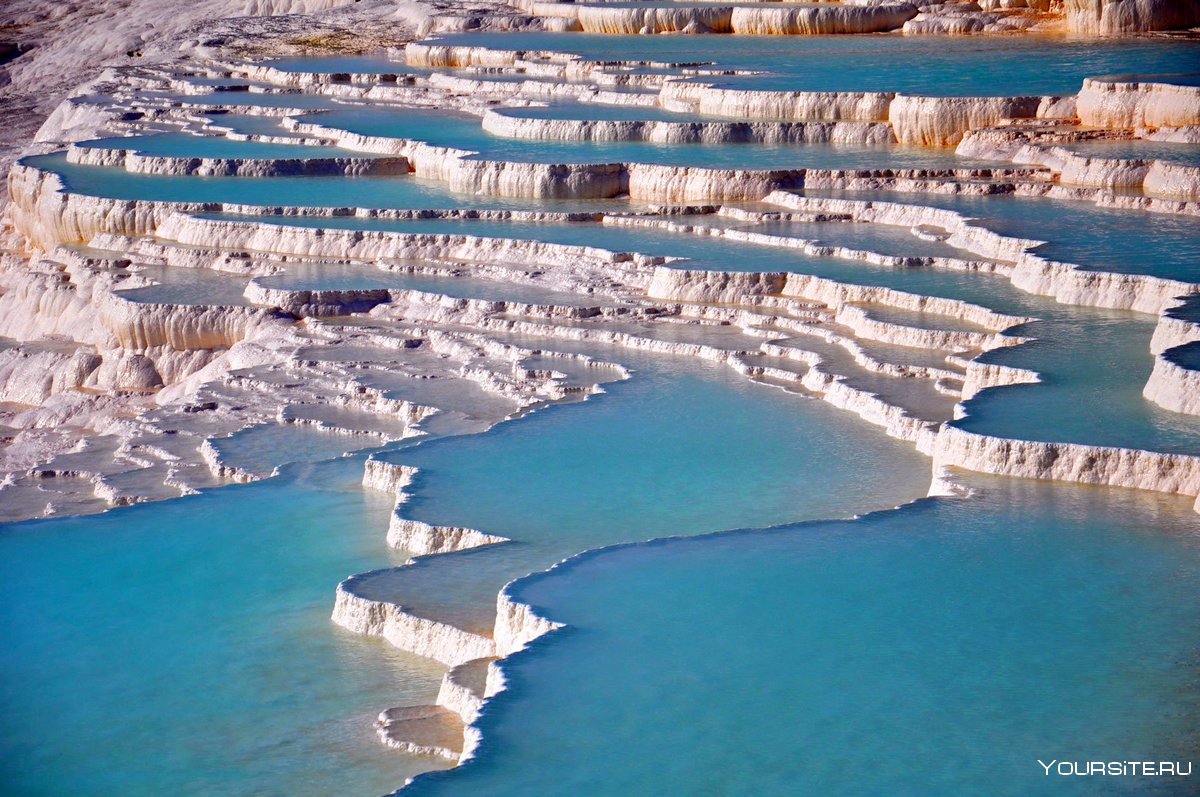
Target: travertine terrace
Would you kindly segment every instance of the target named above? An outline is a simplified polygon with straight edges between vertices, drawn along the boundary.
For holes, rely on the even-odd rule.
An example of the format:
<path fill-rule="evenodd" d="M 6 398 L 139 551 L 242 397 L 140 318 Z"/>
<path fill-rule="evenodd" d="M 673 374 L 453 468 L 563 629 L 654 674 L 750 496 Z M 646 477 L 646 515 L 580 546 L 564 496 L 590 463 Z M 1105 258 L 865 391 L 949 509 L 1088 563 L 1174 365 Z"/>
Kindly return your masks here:
<path fill-rule="evenodd" d="M 1137 391 L 1156 406 L 1184 417 L 1200 415 L 1195 281 L 1185 275 L 1107 271 L 1047 255 L 1035 226 L 1014 235 L 920 196 L 1036 198 L 1200 222 L 1200 161 L 1127 154 L 1149 145 L 1200 146 L 1200 80 L 1157 75 L 1090 75 L 1070 93 L 1007 96 L 758 89 L 719 64 L 597 60 L 563 52 L 441 42 L 437 34 L 474 30 L 612 34 L 982 36 L 1127 35 L 1200 25 L 1200 3 L 1155 0 L 781 3 L 515 3 L 247 2 L 238 19 L 218 2 L 149 14 L 150 32 L 91 32 L 75 50 L 65 45 L 85 22 L 25 9 L 28 50 L 11 62 L 3 100 L 12 118 L 0 281 L 0 517 L 6 520 L 95 512 L 269 477 L 288 457 L 253 468 L 237 462 L 239 436 L 276 425 L 313 427 L 350 452 L 426 435 L 473 433 L 554 403 L 585 400 L 630 374 L 617 357 L 578 353 L 589 345 L 710 360 L 763 383 L 830 403 L 928 456 L 933 492 L 952 490 L 957 470 L 1163 492 L 1200 499 L 1200 454 L 1004 437 L 961 426 L 978 394 L 1039 382 L 1039 372 L 987 355 L 1030 344 L 1037 313 L 1002 312 L 975 300 L 904 287 L 903 274 L 946 274 L 998 283 L 1034 301 L 1129 312 L 1158 320 L 1144 358 L 1154 366 Z M 379 707 L 382 741 L 412 754 L 466 760 L 480 740 L 472 724 L 505 681 L 498 661 L 556 625 L 500 592 L 492 630 L 464 629 L 369 594 L 370 572 L 330 586 L 334 622 L 448 666 L 436 706 Z M 417 469 L 371 456 L 362 485 L 396 500 L 381 541 L 416 558 L 509 543 L 501 534 L 407 519 L 405 505 L 420 485 Z M 436 118 L 425 137 L 370 134 L 322 118 L 335 112 L 423 114 L 449 111 L 505 145 L 580 145 L 577 159 L 511 157 L 439 141 Z M 420 189 L 391 207 L 364 189 L 360 204 L 279 193 L 269 202 L 187 195 L 200 180 L 372 179 Z M 703 146 L 893 149 L 944 159 L 932 165 L 753 167 L 706 162 Z M 767 270 L 638 248 L 636 235 L 768 251 L 796 266 Z M 328 56 L 331 48 L 368 51 L 396 68 L 354 72 L 272 64 L 274 56 Z M 887 251 L 780 231 L 789 226 L 885 233 L 942 250 Z M 654 145 L 699 152 L 693 164 L 590 157 L 584 145 L 635 153 Z M 181 187 L 179 196 L 136 196 L 79 186 L 79 177 Z M 898 275 L 894 284 L 839 276 L 857 265 Z M 805 259 L 840 262 L 843 273 L 809 273 Z M 230 143 L 230 150 L 189 149 L 188 138 Z M 1120 156 L 1090 153 L 1097 142 L 1130 145 Z"/>

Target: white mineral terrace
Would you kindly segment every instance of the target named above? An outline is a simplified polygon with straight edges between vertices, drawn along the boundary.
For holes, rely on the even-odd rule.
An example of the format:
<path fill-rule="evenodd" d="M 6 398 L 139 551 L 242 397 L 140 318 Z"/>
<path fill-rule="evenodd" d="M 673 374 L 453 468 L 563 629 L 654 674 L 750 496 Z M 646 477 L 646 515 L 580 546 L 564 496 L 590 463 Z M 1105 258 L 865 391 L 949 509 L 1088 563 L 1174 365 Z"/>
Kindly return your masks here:
<path fill-rule="evenodd" d="M 931 493 L 952 488 L 955 470 L 1165 492 L 1200 499 L 1200 455 L 991 436 L 960 426 L 980 392 L 1040 381 L 1038 372 L 979 357 L 1032 340 L 1014 328 L 1035 320 L 959 299 L 805 273 L 805 258 L 995 282 L 1035 298 L 1156 317 L 1144 398 L 1178 415 L 1200 415 L 1200 323 L 1191 311 L 1200 283 L 1059 262 L 1041 253 L 1037 228 L 1016 237 L 912 195 L 1039 197 L 1182 219 L 1200 218 L 1200 166 L 1165 159 L 1092 156 L 1080 143 L 1200 143 L 1200 87 L 1135 76 L 1089 78 L 1070 96 L 946 97 L 884 92 L 767 91 L 724 87 L 710 66 L 591 60 L 562 53 L 421 42 L 420 34 L 475 27 L 604 33 L 710 33 L 787 35 L 892 31 L 905 34 L 1041 31 L 1112 35 L 1200 22 L 1200 3 L 1147 0 L 947 3 L 558 3 L 524 0 L 506 6 L 435 13 L 419 5 L 403 12 L 408 47 L 393 47 L 394 75 L 283 70 L 217 47 L 193 49 L 187 59 L 105 68 L 58 105 L 9 172 L 0 278 L 0 520 L 94 512 L 269 477 L 284 460 L 264 463 L 239 453 L 248 434 L 281 428 L 318 436 L 332 455 L 426 435 L 474 433 L 553 403 L 584 400 L 630 374 L 621 364 L 556 350 L 567 341 L 719 362 L 748 378 L 822 400 L 910 444 L 930 459 Z M 471 630 L 363 594 L 368 572 L 337 585 L 332 618 L 340 625 L 448 666 L 435 706 L 380 707 L 379 738 L 408 753 L 465 761 L 480 741 L 473 723 L 505 682 L 497 661 L 557 626 L 500 592 L 490 633 Z M 358 133 L 321 118 L 329 109 L 451 109 L 471 115 L 485 133 L 507 142 L 673 146 L 904 147 L 944 154 L 945 166 L 880 168 L 743 168 L 614 160 L 532 163 L 425 140 Z M 309 206 L 281 191 L 269 204 L 187 198 L 198 181 L 318 178 L 382 179 L 431 191 L 410 209 Z M 362 486 L 395 498 L 385 542 L 415 559 L 510 542 L 492 532 L 406 518 L 406 505 L 421 488 L 418 469 L 370 457 Z M 686 256 L 540 240 L 524 231 L 532 225 L 652 235 L 696 245 L 736 244 L 794 255 L 795 271 L 699 267 Z M 97 138 L 183 133 L 253 146 L 307 146 L 313 155 L 156 154 L 132 137 L 129 146 L 96 146 Z M 818 223 L 942 243 L 944 255 L 898 254 L 783 234 L 778 225 Z M 78 188 L 72 168 L 138 185 L 178 185 L 181 198 L 167 200 Z M 201 77 L 247 84 L 246 91 L 218 91 Z M 895 201 L 853 198 L 858 191 L 906 193 Z M 440 221 L 456 225 L 436 232 L 403 226 Z M 330 3 L 278 5 L 309 13 Z M 565 105 L 599 113 L 553 115 Z"/>

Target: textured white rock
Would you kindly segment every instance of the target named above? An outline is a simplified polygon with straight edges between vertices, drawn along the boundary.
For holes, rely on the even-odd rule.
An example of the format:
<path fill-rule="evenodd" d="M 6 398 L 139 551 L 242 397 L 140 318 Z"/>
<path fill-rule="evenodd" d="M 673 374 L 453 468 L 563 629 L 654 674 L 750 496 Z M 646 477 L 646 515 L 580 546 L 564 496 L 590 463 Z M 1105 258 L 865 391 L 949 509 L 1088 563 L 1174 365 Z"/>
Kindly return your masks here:
<path fill-rule="evenodd" d="M 266 159 L 242 158 L 181 157 L 149 155 L 130 149 L 115 149 L 72 145 L 67 152 L 68 162 L 86 165 L 118 167 L 133 173 L 161 175 L 171 175 L 264 177 L 310 175 L 380 176 L 406 174 L 411 170 L 404 157 L 322 157 Z"/>
<path fill-rule="evenodd" d="M 1070 31 L 1074 33 L 1093 35 L 1112 35 L 1181 28 L 1200 24 L 1200 3 L 1195 0 L 1064 0 L 1065 13 Z"/>
<path fill-rule="evenodd" d="M 966 402 L 984 389 L 1009 385 L 1036 383 L 1040 381 L 1038 373 L 1032 370 L 990 363 L 982 363 L 975 360 L 963 361 L 965 371 L 961 399 Z"/>
<path fill-rule="evenodd" d="M 671 82 L 664 85 L 660 93 L 660 105 L 671 110 L 683 110 L 706 115 L 730 116 L 750 120 L 817 121 L 886 121 L 889 117 L 889 107 L 895 94 L 884 92 L 834 92 L 766 91 L 716 88 L 701 82 Z"/>
<path fill-rule="evenodd" d="M 510 584 L 500 591 L 497 601 L 497 619 L 494 633 L 496 656 L 502 658 L 524 648 L 527 644 L 549 632 L 562 627 L 561 623 L 554 622 L 540 616 L 529 606 L 512 599 L 510 592 Z"/>
<path fill-rule="evenodd" d="M 573 141 L 643 141 L 665 144 L 703 143 L 708 144 L 735 143 L 784 144 L 792 143 L 886 144 L 895 141 L 888 124 L 876 122 L 774 122 L 640 121 L 556 119 L 514 116 L 501 110 L 488 110 L 482 118 L 482 128 L 493 135 L 522 139 Z"/>
<path fill-rule="evenodd" d="M 896 30 L 917 14 L 916 5 L 901 2 L 866 5 L 781 6 L 733 6 L 730 22 L 733 32 L 744 35 L 801 35 L 862 34 Z"/>
<path fill-rule="evenodd" d="M 395 548 L 406 551 L 414 555 L 424 555 L 445 553 L 509 541 L 506 538 L 481 532 L 468 528 L 434 525 L 401 517 L 398 506 L 390 522 L 387 537 L 388 544 Z"/>
<path fill-rule="evenodd" d="M 458 714 L 464 723 L 469 724 L 475 721 L 480 715 L 485 704 L 486 698 L 492 694 L 487 691 L 487 681 L 494 659 L 478 659 L 452 668 L 444 675 L 436 701 L 437 705 L 442 706 Z"/>
<path fill-rule="evenodd" d="M 0 401 L 31 405 L 39 405 L 52 395 L 84 386 L 92 375 L 101 365 L 103 357 L 82 347 L 74 352 L 62 351 L 28 351 L 21 348 L 12 348 L 0 352 Z"/>
<path fill-rule="evenodd" d="M 249 336 L 261 325 L 276 322 L 275 314 L 258 308 L 219 306 L 159 304 L 131 301 L 113 293 L 104 293 L 99 300 L 99 317 L 123 348 L 137 350 L 165 346 L 180 350 L 227 348 Z"/>
<path fill-rule="evenodd" d="M 1002 120 L 1012 118 L 1034 118 L 1043 103 L 1043 97 L 933 97 L 897 95 L 889 105 L 888 118 L 899 143 L 929 146 L 952 146 L 959 142 L 966 131 L 976 128 L 993 126 Z"/>
<path fill-rule="evenodd" d="M 403 493 L 404 489 L 411 484 L 418 471 L 415 467 L 391 463 L 371 456 L 364 462 L 364 472 L 362 483 L 365 488 L 387 493 L 396 496 Z"/>
<path fill-rule="evenodd" d="M 1177 311 L 1181 302 L 1175 301 L 1159 316 L 1150 345 L 1150 352 L 1157 355 L 1169 349 L 1191 342 L 1200 340 L 1200 323 L 1181 317 Z"/>
<path fill-rule="evenodd" d="M 1077 113 L 1083 124 L 1101 128 L 1176 127 L 1200 125 L 1200 87 L 1155 83 L 1149 77 L 1145 82 L 1134 79 L 1117 78 L 1086 78 L 1077 97 Z"/>
<path fill-rule="evenodd" d="M 477 659 L 495 656 L 495 646 L 492 640 L 443 623 L 413 615 L 397 604 L 371 600 L 358 596 L 354 591 L 364 574 L 349 578 L 338 585 L 332 618 L 335 623 L 359 634 L 382 637 L 397 648 L 453 666 Z"/>
<path fill-rule="evenodd" d="M 1142 189 L 1149 194 L 1186 199 L 1200 199 L 1200 167 L 1169 163 L 1161 160 L 1155 160 L 1150 164 Z"/>
<path fill-rule="evenodd" d="M 1017 477 L 1136 488 L 1192 496 L 1200 495 L 1200 457 L 1066 443 L 1050 443 L 998 438 L 970 432 L 952 425 L 944 425 L 938 434 L 933 451 L 934 467 L 954 466 L 985 473 Z"/>
<path fill-rule="evenodd" d="M 644 6 L 632 5 L 602 4 L 578 6 L 575 15 L 581 30 L 588 33 L 621 34 L 688 32 L 702 32 L 725 33 L 732 31 L 733 7 L 706 4 L 691 6 Z"/>
<path fill-rule="evenodd" d="M 499 50 L 476 46 L 456 45 L 444 45 L 421 42 L 410 42 L 405 47 L 405 60 L 410 66 L 441 69 L 453 69 L 479 66 L 486 67 L 504 67 L 513 66 L 519 59 L 521 54 L 514 50 Z"/>
<path fill-rule="evenodd" d="M 1174 361 L 1171 349 L 1164 352 L 1155 356 L 1152 372 L 1143 391 L 1145 398 L 1167 409 L 1185 414 L 1200 415 L 1200 372 L 1186 367 Z"/>
<path fill-rule="evenodd" d="M 375 723 L 377 735 L 385 745 L 415 756 L 436 756 L 456 763 L 460 761 L 463 748 L 463 728 L 461 719 L 452 712 L 439 706 L 407 706 L 388 709 L 380 713 Z"/>

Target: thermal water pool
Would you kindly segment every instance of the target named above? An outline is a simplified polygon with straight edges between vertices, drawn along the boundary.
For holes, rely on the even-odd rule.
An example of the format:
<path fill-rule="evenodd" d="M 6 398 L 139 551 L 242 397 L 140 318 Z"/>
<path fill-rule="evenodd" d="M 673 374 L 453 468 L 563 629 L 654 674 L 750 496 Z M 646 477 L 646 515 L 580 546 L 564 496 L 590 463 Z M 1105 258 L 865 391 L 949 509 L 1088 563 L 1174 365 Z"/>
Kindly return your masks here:
<path fill-rule="evenodd" d="M 278 480 L 86 518 L 0 526 L 0 559 L 6 605 L 3 695 L 6 737 L 22 741 L 4 747 L 2 766 L 12 793 L 155 794 L 259 793 L 270 794 L 385 793 L 417 771 L 444 764 L 398 756 L 371 739 L 370 717 L 390 705 L 433 701 L 440 668 L 329 626 L 333 586 L 347 575 L 401 562 L 383 544 L 392 498 L 360 493 L 361 458 L 323 465 L 293 468 Z M 392 455 L 425 468 L 415 508 L 514 534 L 528 527 L 527 545 L 500 546 L 493 551 L 526 549 L 531 558 L 506 562 L 516 575 L 592 545 L 673 531 L 743 525 L 751 517 L 791 518 L 847 515 L 865 506 L 885 507 L 921 494 L 928 477 L 927 459 L 831 408 L 748 382 L 725 369 L 684 358 L 632 356 L 639 373 L 591 401 L 547 410 L 452 445 Z M 451 589 L 426 600 L 467 600 L 477 595 L 494 608 L 496 570 L 457 572 Z M 468 502 L 457 490 L 475 480 L 453 475 L 465 466 L 489 479 Z M 86 746 L 62 729 L 64 720 L 89 732 Z M 547 522 L 526 526 L 531 511 Z"/>
<path fill-rule="evenodd" d="M 1008 236 L 1048 241 L 1033 251 L 1046 258 L 1080 265 L 1087 269 L 1154 276 L 1200 283 L 1200 236 L 1195 218 L 1184 215 L 1102 207 L 1090 202 L 1001 194 L 989 196 L 908 193 L 885 191 L 804 191 L 795 192 L 809 196 L 915 204 L 952 210 L 976 220 L 987 228 Z"/>
<path fill-rule="evenodd" d="M 430 42 L 437 45 L 477 46 L 497 49 L 566 52 L 597 61 L 634 60 L 715 64 L 721 68 L 762 71 L 759 75 L 699 78 L 704 82 L 745 89 L 808 91 L 880 91 L 942 96 L 1052 95 L 1076 93 L 1085 77 L 1123 73 L 1176 73 L 1194 71 L 1200 53 L 1200 43 L 1184 38 L 1149 36 L 1141 38 L 1073 41 L 1059 38 L 968 37 L 877 35 L 796 36 L 636 36 L 530 32 L 526 33 L 471 33 L 440 36 Z"/>
<path fill-rule="evenodd" d="M 818 144 L 777 145 L 749 144 L 693 144 L 671 145 L 640 142 L 568 141 L 508 139 L 490 134 L 482 129 L 479 117 L 459 112 L 422 109 L 370 109 L 338 109 L 298 118 L 303 121 L 363 135 L 415 140 L 435 145 L 471 151 L 480 159 L 541 163 L 634 163 L 748 169 L 850 168 L 948 168 L 978 166 L 986 163 L 956 157 L 952 151 L 919 147 Z"/>
<path fill-rule="evenodd" d="M 449 440 L 390 457 L 394 462 L 418 467 L 421 471 L 404 515 L 430 523 L 470 527 L 512 538 L 517 542 L 419 561 L 415 566 L 366 576 L 354 587 L 359 595 L 401 603 L 407 610 L 476 631 L 491 631 L 497 592 L 507 581 L 584 549 L 621 541 L 741 526 L 751 516 L 782 522 L 786 518 L 840 516 L 866 504 L 889 505 L 921 492 L 929 474 L 923 458 L 877 431 L 867 432 L 852 418 L 826 405 L 752 383 L 726 367 L 591 345 L 570 347 L 549 338 L 523 338 L 522 344 L 577 349 L 634 367 L 634 379 L 605 386 L 605 396 L 505 424 L 482 436 Z M 887 461 L 887 484 L 861 478 L 858 468 L 882 466 Z"/>
<path fill-rule="evenodd" d="M 163 133 L 154 135 L 118 137 L 80 142 L 74 146 L 87 149 L 109 149 L 130 150 L 144 155 L 195 158 L 297 159 L 326 158 L 357 158 L 372 159 L 380 156 L 370 153 L 363 153 L 336 147 L 270 143 L 246 141 L 211 135 L 192 135 L 184 133 Z"/>
<path fill-rule="evenodd" d="M 1138 448 L 1159 451 L 1200 454 L 1200 420 L 1166 410 L 1144 399 L 1140 393 L 1153 364 L 1148 345 L 1156 320 L 1153 316 L 1123 311 L 1069 306 L 1018 290 L 1003 276 L 923 267 L 896 268 L 840 258 L 811 256 L 796 250 L 643 227 L 587 223 L 532 223 L 441 220 L 392 221 L 360 218 L 264 217 L 265 222 L 288 225 L 522 238 L 686 258 L 671 267 L 716 270 L 807 273 L 841 281 L 967 301 L 1007 314 L 1037 318 L 1010 333 L 1039 339 L 1034 344 L 988 353 L 983 359 L 1039 371 L 1043 382 L 986 391 L 967 405 L 972 417 L 961 423 L 967 428 L 1006 437 Z M 1159 252 L 1156 269 L 1174 274 L 1196 269 L 1188 253 L 1200 243 L 1200 233 L 1190 230 L 1185 220 L 1148 214 L 1148 225 L 1097 208 L 1110 236 L 1124 238 L 1123 247 Z M 1065 222 L 1051 221 L 1036 233 L 1051 242 L 1038 249 L 1073 258 L 1099 252 L 1116 258 L 1070 225 L 1071 216 Z M 998 206 L 1032 215 L 1040 205 L 1023 206 L 1020 199 L 997 197 Z M 986 227 L 992 228 L 991 204 L 969 203 Z M 839 243 L 853 246 L 856 229 L 877 227 L 871 224 L 847 224 Z M 966 211 L 964 204 L 936 196 L 927 204 L 942 204 Z M 1067 203 L 1086 219 L 1091 205 Z M 1160 232 L 1163 228 L 1174 233 L 1178 246 L 1168 251 L 1171 236 Z M 874 236 L 866 234 L 860 245 L 874 249 Z M 1013 224 L 996 224 L 997 231 L 1013 234 Z M 703 215 L 690 220 L 704 224 Z"/>
<path fill-rule="evenodd" d="M 167 202 L 243 204 L 269 206 L 350 207 L 416 209 L 444 209 L 460 207 L 466 202 L 477 209 L 596 209 L 629 208 L 629 203 L 618 200 L 543 200 L 467 195 L 454 193 L 438 182 L 405 176 L 368 177 L 327 176 L 259 177 L 207 177 L 150 175 L 127 172 L 122 169 L 67 163 L 64 152 L 22 159 L 25 164 L 60 175 L 69 191 L 80 194 L 126 200 L 138 199 Z"/>
<path fill-rule="evenodd" d="M 1192 167 L 1200 167 L 1200 145 L 1138 140 L 1098 140 L 1063 145 L 1065 149 L 1090 158 L 1149 160 L 1160 160 L 1173 164 Z"/>
<path fill-rule="evenodd" d="M 380 542 L 392 501 L 360 491 L 362 458 L 323 465 L 293 467 L 276 480 L 96 516 L 1 526 L 0 539 L 5 644 L 0 655 L 4 743 L 0 755 L 6 793 L 99 795 L 328 794 L 350 788 L 356 794 L 383 794 L 415 772 L 444 765 L 437 759 L 401 759 L 374 741 L 370 723 L 380 707 L 405 700 L 429 701 L 436 693 L 441 670 L 431 663 L 342 631 L 328 623 L 332 585 L 350 573 L 396 562 Z"/>
<path fill-rule="evenodd" d="M 1200 585 L 1200 524 L 1187 501 L 1129 491 L 972 478 L 979 493 L 970 499 L 936 499 L 862 518 L 633 546 L 589 556 L 517 584 L 513 596 L 567 626 L 505 663 L 508 687 L 479 723 L 486 742 L 475 760 L 452 772 L 420 777 L 411 789 L 414 795 L 572 793 L 599 795 L 657 794 L 996 795 L 1187 794 L 1188 778 L 1048 778 L 1037 760 L 1195 760 L 1200 697 L 1192 688 L 1200 615 L 1192 596 Z"/>

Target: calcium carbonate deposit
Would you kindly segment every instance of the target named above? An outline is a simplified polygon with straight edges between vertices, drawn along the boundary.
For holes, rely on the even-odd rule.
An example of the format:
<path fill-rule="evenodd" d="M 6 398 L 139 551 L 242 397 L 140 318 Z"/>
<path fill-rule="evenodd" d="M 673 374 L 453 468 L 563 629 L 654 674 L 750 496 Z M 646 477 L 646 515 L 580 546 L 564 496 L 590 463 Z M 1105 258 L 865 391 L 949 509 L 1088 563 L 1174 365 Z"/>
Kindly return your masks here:
<path fill-rule="evenodd" d="M 5 794 L 159 794 L 1005 794 L 1192 793 L 1200 698 L 1193 686 L 1200 627 L 1200 32 L 1200 2 L 1156 0 L 847 0 L 820 2 L 293 0 L 45 4 L 16 0 L 0 29 L 5 187 L 0 247 L 0 532 Z M 1154 773 L 1059 777 L 1056 761 L 1157 762 Z"/>

